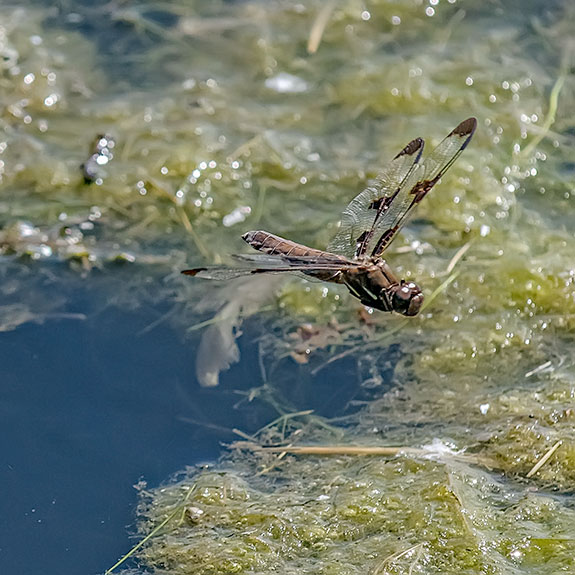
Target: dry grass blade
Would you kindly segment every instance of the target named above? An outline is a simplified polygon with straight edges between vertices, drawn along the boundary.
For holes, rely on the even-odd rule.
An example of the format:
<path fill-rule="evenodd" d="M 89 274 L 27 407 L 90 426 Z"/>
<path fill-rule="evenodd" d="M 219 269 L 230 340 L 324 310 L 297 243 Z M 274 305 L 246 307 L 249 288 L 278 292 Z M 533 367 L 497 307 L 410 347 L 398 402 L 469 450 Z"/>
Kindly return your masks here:
<path fill-rule="evenodd" d="M 382 561 L 371 573 L 371 575 L 384 575 L 389 573 L 387 567 L 399 559 L 408 555 L 412 555 L 416 551 L 418 551 L 409 569 L 408 573 L 410 574 L 413 572 L 413 568 L 417 563 L 421 557 L 426 542 L 421 542 L 403 551 L 393 554 Z"/>
<path fill-rule="evenodd" d="M 559 96 L 567 78 L 569 62 L 570 51 L 566 50 L 564 53 L 560 74 L 555 83 L 551 91 L 549 99 L 549 109 L 541 131 L 524 149 L 522 153 L 523 158 L 531 155 L 539 143 L 548 135 L 551 128 L 555 121 L 558 108 Z"/>
<path fill-rule="evenodd" d="M 127 553 L 122 557 L 111 567 L 105 571 L 104 575 L 109 575 L 131 557 L 135 554 L 135 552 L 148 542 L 152 538 L 160 532 L 162 528 L 172 521 L 179 513 L 183 514 L 179 521 L 182 521 L 186 503 L 196 488 L 195 484 L 191 486 L 186 494 L 176 506 L 172 513 L 171 513 L 147 535 L 142 539 Z"/>
<path fill-rule="evenodd" d="M 439 294 L 446 290 L 446 288 L 458 277 L 459 273 L 460 272 L 453 273 L 433 291 L 431 295 L 425 299 L 424 303 L 420 311 L 420 313 L 426 310 L 429 306 L 436 298 Z"/>
<path fill-rule="evenodd" d="M 182 224 L 184 228 L 188 233 L 191 237 L 195 245 L 199 252 L 205 259 L 209 259 L 210 253 L 201 239 L 193 227 L 188 215 L 183 207 L 176 204 L 176 210 Z"/>
<path fill-rule="evenodd" d="M 552 361 L 548 360 L 532 370 L 531 370 L 526 373 L 525 374 L 525 378 L 527 378 L 532 377 L 532 376 L 542 372 L 545 371 L 552 366 Z"/>
<path fill-rule="evenodd" d="M 310 55 L 316 53 L 322 38 L 326 26 L 330 18 L 335 6 L 335 0 L 331 0 L 319 11 L 313 23 L 308 40 L 307 51 Z"/>
<path fill-rule="evenodd" d="M 465 254 L 471 246 L 471 242 L 468 242 L 462 246 L 455 254 L 449 263 L 444 274 L 447 275 L 451 274 L 451 273 L 459 261 Z"/>
<path fill-rule="evenodd" d="M 533 476 L 550 458 L 553 454 L 560 446 L 563 442 L 559 439 L 545 454 L 533 467 L 527 474 L 526 477 L 529 478 Z"/>
<path fill-rule="evenodd" d="M 423 455 L 427 453 L 425 450 L 406 447 L 369 447 L 342 445 L 324 446 L 288 446 L 270 447 L 254 445 L 250 448 L 256 452 L 280 453 L 310 455 L 342 455 L 365 456 L 395 456 L 401 453 L 406 453 L 416 455 Z"/>

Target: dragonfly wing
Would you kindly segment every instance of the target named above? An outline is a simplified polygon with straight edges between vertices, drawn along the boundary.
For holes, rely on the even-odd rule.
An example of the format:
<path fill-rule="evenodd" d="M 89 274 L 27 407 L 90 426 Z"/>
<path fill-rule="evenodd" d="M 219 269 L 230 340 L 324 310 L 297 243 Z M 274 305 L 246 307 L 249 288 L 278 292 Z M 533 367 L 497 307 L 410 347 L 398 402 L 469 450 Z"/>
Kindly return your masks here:
<path fill-rule="evenodd" d="M 317 256 L 272 256 L 265 254 L 235 254 L 234 258 L 250 263 L 250 267 L 201 267 L 183 270 L 181 274 L 202 278 L 222 281 L 235 279 L 241 277 L 266 273 L 300 273 L 310 277 L 322 279 L 335 277 L 338 273 L 351 267 L 357 267 L 357 263 L 335 255 L 318 260 Z"/>
<path fill-rule="evenodd" d="M 280 255 L 256 254 L 233 254 L 232 257 L 240 261 L 245 262 L 258 267 L 270 267 L 270 268 L 291 266 L 296 267 L 307 267 L 311 268 L 322 267 L 336 267 L 357 266 L 357 262 L 351 261 L 344 257 L 317 250 L 322 256 L 312 255 Z"/>
<path fill-rule="evenodd" d="M 370 185 L 350 202 L 342 214 L 340 228 L 338 232 L 329 245 L 327 250 L 334 253 L 357 258 L 365 255 L 376 238 L 374 237 L 378 222 L 395 202 L 406 181 L 417 166 L 425 143 L 420 137 L 409 143 L 389 164 Z"/>
<path fill-rule="evenodd" d="M 477 122 L 474 117 L 470 117 L 459 124 L 431 153 L 424 161 L 425 170 L 424 174 L 425 180 L 435 182 L 439 180 L 442 176 L 452 165 L 467 146 L 473 135 L 476 128 Z"/>
<path fill-rule="evenodd" d="M 473 135 L 477 123 L 475 118 L 468 118 L 459 124 L 431 153 L 423 162 L 410 172 L 396 198 L 388 209 L 376 223 L 373 235 L 380 237 L 371 252 L 372 257 L 380 257 L 405 223 L 414 208 L 429 192 L 456 160 L 467 146 Z"/>
<path fill-rule="evenodd" d="M 312 272 L 315 270 L 307 266 L 286 266 L 284 263 L 284 267 L 277 266 L 244 268 L 222 267 L 211 267 L 187 269 L 182 271 L 182 274 L 205 279 L 220 281 L 228 281 L 238 279 L 238 278 L 264 274 L 285 273 L 295 273 Z M 322 272 L 330 271 L 332 270 L 322 268 Z"/>
<path fill-rule="evenodd" d="M 188 269 L 181 271 L 182 274 L 206 279 L 221 281 L 231 280 L 252 275 L 253 275 L 253 269 L 246 268 L 208 267 L 202 267 L 198 268 Z"/>

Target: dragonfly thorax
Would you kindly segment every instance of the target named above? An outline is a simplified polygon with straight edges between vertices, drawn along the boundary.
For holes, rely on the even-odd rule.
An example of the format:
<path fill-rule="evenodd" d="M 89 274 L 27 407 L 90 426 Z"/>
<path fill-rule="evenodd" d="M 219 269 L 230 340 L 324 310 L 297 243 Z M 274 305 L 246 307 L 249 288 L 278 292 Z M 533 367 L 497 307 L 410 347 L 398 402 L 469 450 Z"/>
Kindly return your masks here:
<path fill-rule="evenodd" d="M 342 282 L 348 287 L 349 291 L 365 305 L 383 311 L 394 311 L 406 316 L 412 316 L 417 315 L 423 302 L 424 297 L 418 285 L 413 282 L 407 282 L 403 280 L 398 280 L 384 259 L 367 259 L 356 268 L 345 271 L 342 275 Z"/>

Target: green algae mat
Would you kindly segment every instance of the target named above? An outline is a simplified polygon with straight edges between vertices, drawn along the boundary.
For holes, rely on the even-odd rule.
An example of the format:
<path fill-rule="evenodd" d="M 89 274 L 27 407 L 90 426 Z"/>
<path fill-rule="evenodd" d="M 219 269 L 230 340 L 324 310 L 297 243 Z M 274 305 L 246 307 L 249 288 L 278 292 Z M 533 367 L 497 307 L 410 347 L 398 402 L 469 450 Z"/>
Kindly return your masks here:
<path fill-rule="evenodd" d="M 38 4 L 0 7 L 1 94 L 0 189 L 1 327 L 4 331 L 59 311 L 61 301 L 42 302 L 39 283 L 104 278 L 114 295 L 109 305 L 145 306 L 150 294 L 114 271 L 120 266 L 145 274 L 157 300 L 169 302 L 173 310 L 163 320 L 188 339 L 197 367 L 188 384 L 218 386 L 220 374 L 242 361 L 237 343 L 244 319 L 257 324 L 258 361 L 247 367 L 255 382 L 249 400 L 274 404 L 279 418 L 263 430 L 240 430 L 245 436 L 214 466 L 189 469 L 159 488 L 143 491 L 138 511 L 138 570 L 168 574 L 280 573 L 463 574 L 554 574 L 575 572 L 575 484 L 574 253 L 575 49 L 571 40 L 575 10 L 569 1 L 354 1 L 297 2 L 287 1 L 110 3 L 93 7 L 66 1 L 45 9 Z M 427 305 L 415 319 L 363 310 L 345 290 L 329 284 L 274 280 L 222 286 L 179 276 L 182 268 L 230 262 L 230 254 L 243 251 L 242 233 L 262 228 L 317 248 L 326 248 L 343 208 L 408 141 L 421 135 L 431 150 L 461 119 L 477 117 L 479 126 L 468 149 L 424 202 L 385 255 L 397 274 L 422 285 Z M 343 417 L 327 421 L 298 403 L 293 388 L 350 378 L 360 391 Z M 326 453 L 295 452 L 292 447 L 323 446 Z M 284 446 L 284 451 L 263 451 L 262 446 Z M 35 297 L 18 299 L 24 288 Z"/>

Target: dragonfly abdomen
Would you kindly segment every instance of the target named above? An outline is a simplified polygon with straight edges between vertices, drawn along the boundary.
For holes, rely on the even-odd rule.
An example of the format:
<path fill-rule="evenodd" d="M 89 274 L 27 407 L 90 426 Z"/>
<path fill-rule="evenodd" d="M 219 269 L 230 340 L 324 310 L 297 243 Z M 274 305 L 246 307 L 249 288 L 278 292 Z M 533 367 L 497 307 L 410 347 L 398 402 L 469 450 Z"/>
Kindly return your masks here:
<path fill-rule="evenodd" d="M 313 249 L 262 230 L 260 231 L 252 231 L 245 233 L 242 237 L 245 241 L 255 249 L 259 251 L 270 255 L 274 255 L 298 257 L 316 257 L 321 258 L 327 255 L 333 258 L 333 254 L 327 254 L 323 250 Z"/>

